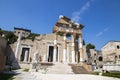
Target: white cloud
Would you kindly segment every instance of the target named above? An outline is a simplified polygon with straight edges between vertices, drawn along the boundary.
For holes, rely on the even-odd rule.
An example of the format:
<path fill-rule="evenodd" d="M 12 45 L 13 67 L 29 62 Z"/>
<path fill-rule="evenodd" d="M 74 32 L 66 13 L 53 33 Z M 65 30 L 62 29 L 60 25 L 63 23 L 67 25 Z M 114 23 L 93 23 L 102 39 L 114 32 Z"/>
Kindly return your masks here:
<path fill-rule="evenodd" d="M 102 35 L 109 30 L 109 27 L 106 28 L 102 30 L 104 31 L 101 31 L 96 34 L 97 38 L 98 37 Z"/>
<path fill-rule="evenodd" d="M 108 27 L 104 29 L 104 31 L 108 31 L 109 29 L 109 27 Z"/>
<path fill-rule="evenodd" d="M 101 36 L 103 33 L 104 32 L 100 32 L 95 36 Z"/>
<path fill-rule="evenodd" d="M 81 14 L 83 14 L 90 6 L 92 1 L 93 1 L 95 0 L 91 0 L 89 1 L 88 1 L 84 4 L 86 5 L 83 5 L 79 11 L 76 11 L 72 13 L 72 20 L 78 22 L 81 18 Z"/>

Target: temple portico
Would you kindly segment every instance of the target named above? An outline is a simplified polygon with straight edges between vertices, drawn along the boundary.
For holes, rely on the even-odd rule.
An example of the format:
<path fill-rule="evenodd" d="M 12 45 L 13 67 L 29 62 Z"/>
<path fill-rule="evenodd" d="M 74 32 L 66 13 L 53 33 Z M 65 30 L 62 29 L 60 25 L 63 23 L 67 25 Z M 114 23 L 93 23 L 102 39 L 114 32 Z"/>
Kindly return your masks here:
<path fill-rule="evenodd" d="M 59 20 L 58 21 L 55 25 L 53 31 L 55 33 L 62 34 L 63 36 L 63 62 L 67 62 L 68 51 L 67 48 L 67 43 L 66 38 L 67 40 L 67 35 L 71 35 L 71 39 L 72 37 L 71 42 L 71 62 L 74 63 L 83 62 L 84 61 L 83 56 L 84 56 L 83 51 L 83 47 L 82 32 L 82 28 L 85 27 L 81 24 L 76 23 L 74 22 L 70 19 L 64 16 L 60 16 Z"/>

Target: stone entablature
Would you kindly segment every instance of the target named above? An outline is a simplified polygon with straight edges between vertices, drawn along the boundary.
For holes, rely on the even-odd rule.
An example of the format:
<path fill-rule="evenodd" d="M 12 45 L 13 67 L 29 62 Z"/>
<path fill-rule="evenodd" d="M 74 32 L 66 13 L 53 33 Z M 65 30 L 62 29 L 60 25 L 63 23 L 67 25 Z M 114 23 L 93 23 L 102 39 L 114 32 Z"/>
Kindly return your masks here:
<path fill-rule="evenodd" d="M 53 31 L 54 32 L 61 32 L 69 34 L 69 33 L 72 34 L 70 33 L 77 34 L 81 35 L 82 33 L 82 31 L 81 31 L 84 26 L 81 24 L 79 24 L 64 16 L 60 16 L 59 20 L 58 21 L 55 25 Z"/>
<path fill-rule="evenodd" d="M 22 37 L 28 37 L 30 35 L 31 31 L 31 30 L 20 28 L 14 27 L 14 33 L 17 37 L 20 33 L 22 33 Z"/>
<path fill-rule="evenodd" d="M 104 62 L 106 63 L 110 63 L 115 64 L 116 62 L 116 64 L 120 63 L 120 41 L 112 41 L 108 42 L 105 46 L 103 46 L 101 50 L 102 50 L 103 58 Z"/>

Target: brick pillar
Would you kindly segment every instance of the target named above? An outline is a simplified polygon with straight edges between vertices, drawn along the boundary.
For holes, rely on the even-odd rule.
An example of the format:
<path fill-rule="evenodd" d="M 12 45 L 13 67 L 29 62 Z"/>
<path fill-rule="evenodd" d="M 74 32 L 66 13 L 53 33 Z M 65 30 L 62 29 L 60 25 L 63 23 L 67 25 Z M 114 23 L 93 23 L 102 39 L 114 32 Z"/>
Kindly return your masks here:
<path fill-rule="evenodd" d="M 76 35 L 72 34 L 72 50 L 71 48 L 72 52 L 72 63 L 75 63 L 75 36 Z"/>
<path fill-rule="evenodd" d="M 79 38 L 80 42 L 79 40 L 79 46 L 80 58 L 80 62 L 83 62 L 84 60 L 83 48 L 83 44 L 82 35 L 80 35 Z"/>
<path fill-rule="evenodd" d="M 66 58 L 67 52 L 66 54 L 67 50 L 66 39 L 66 33 L 64 33 L 63 40 L 64 40 L 63 47 L 63 62 L 66 62 Z"/>

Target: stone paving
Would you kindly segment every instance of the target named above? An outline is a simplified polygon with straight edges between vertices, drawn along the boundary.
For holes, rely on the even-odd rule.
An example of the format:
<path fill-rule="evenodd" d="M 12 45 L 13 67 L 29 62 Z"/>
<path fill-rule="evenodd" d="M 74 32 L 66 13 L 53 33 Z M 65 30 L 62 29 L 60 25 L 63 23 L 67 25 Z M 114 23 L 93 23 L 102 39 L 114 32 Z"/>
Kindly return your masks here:
<path fill-rule="evenodd" d="M 38 72 L 24 72 L 16 76 L 16 79 L 13 80 L 120 80 L 119 78 L 106 77 L 97 75 L 85 74 L 42 74 Z"/>
<path fill-rule="evenodd" d="M 57 64 L 58 65 L 48 68 L 48 72 L 45 73 L 44 70 L 42 74 L 42 72 L 38 70 L 38 72 L 34 72 L 36 71 L 34 70 L 31 72 L 24 72 L 21 68 L 20 70 L 16 70 L 15 73 L 19 74 L 17 75 L 16 75 L 14 80 L 120 80 L 119 78 L 107 77 L 98 75 L 86 74 L 77 74 L 71 73 L 71 70 L 69 66 L 61 64 Z M 67 69 L 68 67 L 68 71 L 69 72 L 63 71 Z M 62 67 L 59 66 L 61 65 Z"/>
<path fill-rule="evenodd" d="M 54 66 L 53 66 L 46 68 L 49 70 L 45 73 L 50 74 L 74 74 L 73 70 L 72 70 L 71 66 L 70 66 L 66 63 L 54 63 Z"/>

